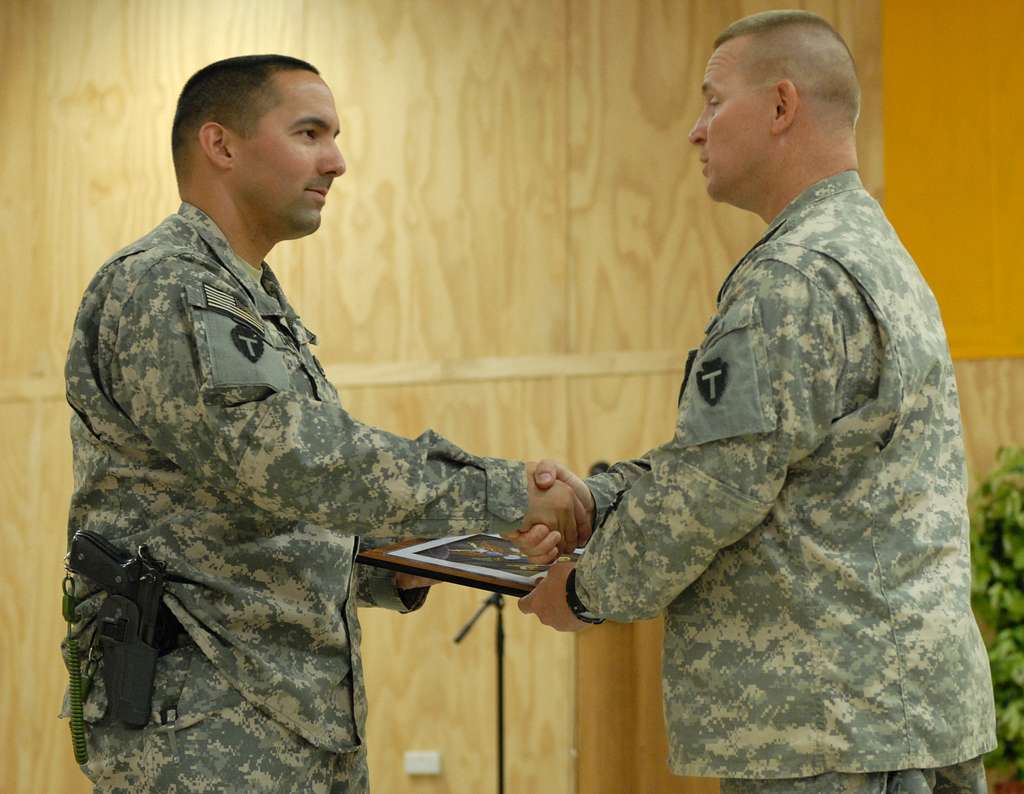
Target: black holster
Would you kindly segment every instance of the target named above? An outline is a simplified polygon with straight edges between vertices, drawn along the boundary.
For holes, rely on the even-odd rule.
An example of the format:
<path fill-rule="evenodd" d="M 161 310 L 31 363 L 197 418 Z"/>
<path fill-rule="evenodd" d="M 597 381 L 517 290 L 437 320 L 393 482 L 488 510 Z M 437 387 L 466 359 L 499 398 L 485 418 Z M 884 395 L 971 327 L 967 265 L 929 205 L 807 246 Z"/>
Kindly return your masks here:
<path fill-rule="evenodd" d="M 102 671 L 108 702 L 105 719 L 117 720 L 131 727 L 142 727 L 149 723 L 156 663 L 161 650 L 174 642 L 180 625 L 162 602 L 166 574 L 164 565 L 153 559 L 145 546 L 140 546 L 136 555 L 125 554 L 100 535 L 89 531 L 78 531 L 73 536 L 68 561 L 69 570 L 89 578 L 109 594 L 96 615 L 96 629 L 102 652 Z"/>
<path fill-rule="evenodd" d="M 134 602 L 121 595 L 109 595 L 97 615 L 97 628 L 102 649 L 102 672 L 108 700 L 107 717 L 135 727 L 142 727 L 149 723 L 155 668 L 159 650 L 141 640 L 139 608 Z"/>

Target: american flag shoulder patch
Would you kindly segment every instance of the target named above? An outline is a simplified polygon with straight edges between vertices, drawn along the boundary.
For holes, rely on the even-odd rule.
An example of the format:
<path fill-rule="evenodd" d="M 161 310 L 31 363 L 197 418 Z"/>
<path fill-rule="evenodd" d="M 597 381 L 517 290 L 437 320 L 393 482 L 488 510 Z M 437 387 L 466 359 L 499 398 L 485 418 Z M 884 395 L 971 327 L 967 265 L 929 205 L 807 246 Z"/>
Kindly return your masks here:
<path fill-rule="evenodd" d="M 203 288 L 208 308 L 228 315 L 244 323 L 262 334 L 264 330 L 263 321 L 252 311 L 243 305 L 231 294 L 204 283 Z"/>

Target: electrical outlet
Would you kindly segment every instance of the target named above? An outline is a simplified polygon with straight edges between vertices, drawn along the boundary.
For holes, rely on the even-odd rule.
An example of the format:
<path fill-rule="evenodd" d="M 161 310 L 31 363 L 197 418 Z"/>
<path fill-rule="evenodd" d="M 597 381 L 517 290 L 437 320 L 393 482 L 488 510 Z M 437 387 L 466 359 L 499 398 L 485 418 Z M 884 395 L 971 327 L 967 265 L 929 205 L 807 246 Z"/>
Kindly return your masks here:
<path fill-rule="evenodd" d="M 407 751 L 404 755 L 404 769 L 407 774 L 416 776 L 441 775 L 441 753 L 437 751 Z"/>

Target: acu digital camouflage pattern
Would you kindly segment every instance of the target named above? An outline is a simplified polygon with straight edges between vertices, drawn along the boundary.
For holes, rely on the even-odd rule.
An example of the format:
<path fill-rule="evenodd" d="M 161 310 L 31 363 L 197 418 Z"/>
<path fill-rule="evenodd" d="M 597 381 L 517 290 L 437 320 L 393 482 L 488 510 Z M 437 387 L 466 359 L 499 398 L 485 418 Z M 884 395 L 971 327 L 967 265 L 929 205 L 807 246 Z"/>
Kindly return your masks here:
<path fill-rule="evenodd" d="M 672 766 L 679 773 L 727 777 L 803 777 L 829 771 L 863 772 L 950 766 L 995 747 L 992 688 L 985 651 L 969 605 L 969 558 L 965 463 L 954 373 L 936 301 L 913 262 L 855 172 L 846 172 L 810 187 L 775 219 L 766 235 L 737 265 L 720 292 L 717 313 L 687 375 L 674 439 L 643 456 L 588 480 L 602 521 L 578 567 L 577 593 L 592 613 L 626 622 L 665 613 L 664 694 Z"/>
<path fill-rule="evenodd" d="M 240 695 L 195 645 L 187 645 L 159 659 L 154 689 L 153 712 L 150 724 L 141 730 L 114 724 L 89 729 L 90 761 L 82 768 L 94 782 L 96 794 L 170 794 L 192 792 L 245 792 L 249 794 L 366 794 L 369 790 L 365 750 L 338 753 L 318 748 L 262 713 Z"/>
<path fill-rule="evenodd" d="M 316 747 L 344 753 L 360 747 L 365 710 L 353 581 L 360 596 L 379 605 L 402 609 L 390 572 L 353 567 L 357 535 L 379 538 L 457 534 L 481 529 L 508 531 L 518 526 L 527 504 L 523 464 L 472 456 L 430 431 L 413 441 L 362 424 L 347 414 L 309 347 L 315 341 L 286 300 L 273 273 L 264 265 L 261 278 L 234 254 L 215 224 L 197 208 L 185 204 L 151 233 L 114 256 L 100 270 L 86 292 L 75 323 L 66 368 L 75 476 L 68 531 L 95 530 L 126 551 L 147 543 L 153 556 L 189 583 L 170 583 L 164 600 L 220 674 L 250 702 Z M 102 594 L 93 594 L 82 606 L 76 630 L 87 648 Z M 95 720 L 105 708 L 102 686 L 96 686 L 86 708 Z"/>
<path fill-rule="evenodd" d="M 721 794 L 987 794 L 988 789 L 984 767 L 980 757 L 951 767 L 934 769 L 856 774 L 830 773 L 807 778 L 774 780 L 770 781 L 737 779 L 721 781 Z"/>

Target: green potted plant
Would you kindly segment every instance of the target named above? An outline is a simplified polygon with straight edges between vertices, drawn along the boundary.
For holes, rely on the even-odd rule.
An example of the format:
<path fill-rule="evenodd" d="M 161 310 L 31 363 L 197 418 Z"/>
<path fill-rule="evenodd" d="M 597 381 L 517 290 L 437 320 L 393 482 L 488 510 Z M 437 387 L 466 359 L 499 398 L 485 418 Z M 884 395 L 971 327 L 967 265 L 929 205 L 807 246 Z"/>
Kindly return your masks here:
<path fill-rule="evenodd" d="M 985 758 L 986 765 L 1011 778 L 996 785 L 998 794 L 1024 794 L 1024 447 L 1008 447 L 999 450 L 996 466 L 980 483 L 971 498 L 972 599 L 975 612 L 983 623 L 989 652 L 996 703 L 998 748 Z"/>

